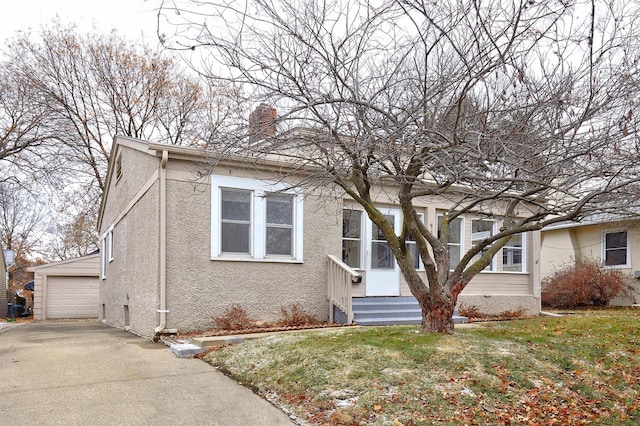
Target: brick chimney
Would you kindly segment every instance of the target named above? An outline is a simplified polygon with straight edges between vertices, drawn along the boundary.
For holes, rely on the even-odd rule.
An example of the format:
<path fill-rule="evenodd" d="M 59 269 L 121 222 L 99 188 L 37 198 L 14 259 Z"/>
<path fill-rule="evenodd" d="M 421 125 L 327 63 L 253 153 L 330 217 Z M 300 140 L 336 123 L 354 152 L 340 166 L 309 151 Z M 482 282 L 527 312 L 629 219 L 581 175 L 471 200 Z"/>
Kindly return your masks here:
<path fill-rule="evenodd" d="M 262 102 L 249 116 L 249 139 L 251 142 L 260 140 L 276 134 L 276 125 L 277 113 L 276 109 Z"/>

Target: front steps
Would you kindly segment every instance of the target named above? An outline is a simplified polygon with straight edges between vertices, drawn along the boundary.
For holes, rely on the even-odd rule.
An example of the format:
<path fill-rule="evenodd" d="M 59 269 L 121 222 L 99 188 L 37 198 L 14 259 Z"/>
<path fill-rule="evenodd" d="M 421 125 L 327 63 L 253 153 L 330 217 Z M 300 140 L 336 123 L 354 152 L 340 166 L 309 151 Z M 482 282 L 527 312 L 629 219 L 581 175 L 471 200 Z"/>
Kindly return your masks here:
<path fill-rule="evenodd" d="M 422 316 L 421 310 L 417 301 L 413 296 L 406 297 L 378 297 L 352 298 L 352 305 L 354 317 L 354 322 L 363 326 L 388 325 L 417 325 L 421 324 Z M 468 322 L 468 318 L 457 315 L 454 311 L 454 323 L 459 324 Z"/>

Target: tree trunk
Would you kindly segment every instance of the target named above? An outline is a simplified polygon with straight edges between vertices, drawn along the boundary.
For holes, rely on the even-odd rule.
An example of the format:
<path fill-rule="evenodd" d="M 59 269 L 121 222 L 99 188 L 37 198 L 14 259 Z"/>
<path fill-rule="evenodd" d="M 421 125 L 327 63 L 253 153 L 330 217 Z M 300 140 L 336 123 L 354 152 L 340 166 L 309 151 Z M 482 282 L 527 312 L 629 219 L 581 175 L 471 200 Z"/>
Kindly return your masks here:
<path fill-rule="evenodd" d="M 420 332 L 423 333 L 442 333 L 453 334 L 454 330 L 453 314 L 455 307 L 455 303 L 451 303 L 446 301 L 441 301 L 439 302 L 430 304 L 429 308 L 422 307 L 422 320 Z"/>

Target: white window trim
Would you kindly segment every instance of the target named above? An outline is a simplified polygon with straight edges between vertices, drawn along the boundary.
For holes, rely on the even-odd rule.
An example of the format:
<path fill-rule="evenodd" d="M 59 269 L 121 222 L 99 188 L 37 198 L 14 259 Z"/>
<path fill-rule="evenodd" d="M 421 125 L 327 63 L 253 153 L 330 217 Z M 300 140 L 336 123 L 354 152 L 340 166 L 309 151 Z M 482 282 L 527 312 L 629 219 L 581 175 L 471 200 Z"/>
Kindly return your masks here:
<path fill-rule="evenodd" d="M 114 259 L 114 229 L 113 225 L 108 228 L 106 235 L 107 247 L 107 252 L 108 262 L 111 263 Z"/>
<path fill-rule="evenodd" d="M 364 254 L 364 250 L 365 242 L 364 244 L 365 228 L 365 221 L 370 219 L 365 215 L 363 210 L 355 208 L 349 207 L 343 207 L 342 211 L 347 210 L 359 212 L 360 216 L 360 238 L 357 239 L 353 238 L 345 238 L 343 235 L 341 238 L 341 243 L 346 240 L 353 241 L 360 241 L 359 260 L 359 267 L 355 268 L 351 267 L 353 269 L 357 271 L 365 271 L 364 263 L 365 261 Z"/>
<path fill-rule="evenodd" d="M 246 178 L 211 175 L 211 260 L 298 263 L 303 263 L 303 196 L 300 190 L 290 190 L 286 184 Z M 239 254 L 221 253 L 220 228 L 221 220 L 221 189 L 241 189 L 253 191 L 250 237 L 250 254 Z M 266 255 L 266 194 L 279 191 L 294 195 L 293 256 L 273 255 Z"/>
<path fill-rule="evenodd" d="M 474 244 L 473 241 L 473 221 L 483 221 L 492 222 L 492 232 L 491 236 L 496 235 L 497 221 L 492 219 L 478 218 L 471 218 L 470 239 L 472 248 Z M 502 273 L 502 271 L 498 271 L 497 264 L 496 254 L 492 258 L 491 263 L 484 269 L 479 273 Z M 492 269 L 486 269 L 490 267 Z M 500 255 L 502 254 L 500 250 Z"/>
<path fill-rule="evenodd" d="M 419 264 L 417 269 L 415 270 L 420 272 L 425 270 L 422 258 L 421 257 L 419 251 L 418 253 L 418 262 Z M 425 225 L 425 223 L 424 219 L 425 215 L 422 213 L 417 213 L 420 222 L 424 225 Z M 407 240 L 406 243 L 412 244 L 417 246 L 415 241 L 411 241 Z"/>
<path fill-rule="evenodd" d="M 459 245 L 460 249 L 460 258 L 457 260 L 460 261 L 465 254 L 465 241 L 466 237 L 465 218 L 464 216 L 457 216 L 460 220 L 460 231 L 459 229 L 460 237 L 460 241 Z M 445 216 L 442 214 L 436 214 L 436 233 L 438 228 L 439 218 Z M 450 272 L 454 270 L 454 268 L 450 268 Z"/>
<path fill-rule="evenodd" d="M 106 245 L 105 236 L 103 236 L 100 240 L 100 255 L 101 253 L 100 259 L 101 279 L 104 280 L 106 279 L 106 263 L 107 265 L 106 256 Z"/>
<path fill-rule="evenodd" d="M 503 271 L 504 265 L 501 263 L 500 271 L 494 271 L 496 272 L 506 274 L 529 274 L 528 270 L 527 253 L 526 249 L 527 245 L 526 233 L 522 232 L 524 233 L 514 235 L 521 235 L 522 241 L 522 271 Z M 507 246 L 503 246 L 499 255 L 502 257 L 503 253 L 502 251 Z M 494 258 L 495 260 L 495 255 Z"/>
<path fill-rule="evenodd" d="M 627 269 L 631 268 L 630 259 L 630 241 L 629 243 L 630 235 L 630 231 L 627 229 L 616 229 L 614 230 L 607 230 L 602 232 L 601 241 L 601 255 L 603 267 L 609 269 Z M 626 260 L 625 264 L 617 265 L 606 265 L 606 234 L 619 233 L 620 232 L 626 232 Z"/>

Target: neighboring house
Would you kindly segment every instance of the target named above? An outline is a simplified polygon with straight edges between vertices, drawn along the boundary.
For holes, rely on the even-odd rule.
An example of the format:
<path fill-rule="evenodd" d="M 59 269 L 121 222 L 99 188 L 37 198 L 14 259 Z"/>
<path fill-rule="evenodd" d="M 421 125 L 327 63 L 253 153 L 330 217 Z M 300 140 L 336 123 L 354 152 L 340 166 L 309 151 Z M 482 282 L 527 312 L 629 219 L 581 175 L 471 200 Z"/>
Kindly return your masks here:
<path fill-rule="evenodd" d="M 162 333 L 212 327 L 212 317 L 221 316 L 232 304 L 238 304 L 257 320 L 274 321 L 281 317 L 281 309 L 297 304 L 321 320 L 334 317 L 348 320 L 352 315 L 352 305 L 356 322 L 365 323 L 366 319 L 356 305 L 377 296 L 392 302 L 414 300 L 394 260 L 385 255 L 385 244 L 361 207 L 348 199 L 328 198 L 309 189 L 288 190 L 296 180 L 286 162 L 264 160 L 259 162 L 233 157 L 218 161 L 205 177 L 197 178 L 203 167 L 203 152 L 199 149 L 152 143 L 116 136 L 112 149 L 105 191 L 98 221 L 102 254 L 99 316 L 106 323 L 150 338 Z M 490 313 L 523 308 L 534 315 L 540 311 L 539 232 L 533 232 L 516 238 L 496 256 L 492 265 L 472 280 L 460 297 L 460 302 Z M 498 222 L 468 216 L 456 220 L 450 247 L 452 252 L 463 253 L 479 238 L 498 229 Z M 432 198 L 416 202 L 417 208 L 428 228 L 434 230 L 438 225 L 438 214 L 449 207 L 443 200 Z M 400 211 L 395 203 L 380 197 L 379 208 L 400 226 Z M 390 322 L 407 322 L 407 315 L 388 314 Z M 419 322 L 420 315 L 415 302 L 411 316 Z M 371 317 L 369 323 L 383 322 Z"/>
<path fill-rule="evenodd" d="M 628 305 L 640 303 L 640 236 L 640 218 L 634 219 L 607 214 L 603 214 L 596 217 L 588 218 L 579 223 L 575 222 L 563 223 L 548 227 L 541 231 L 541 275 L 543 279 L 549 276 L 560 267 L 573 263 L 578 260 L 594 260 L 602 263 L 605 268 L 612 268 L 619 269 L 626 277 L 627 283 L 632 287 L 633 291 L 625 297 L 614 300 L 611 304 L 618 305 Z"/>
<path fill-rule="evenodd" d="M 97 318 L 99 313 L 99 288 L 100 254 L 93 254 L 84 257 L 56 262 L 34 267 L 29 267 L 26 271 L 34 273 L 34 287 L 33 316 L 35 320 L 40 320 L 70 318 Z"/>

